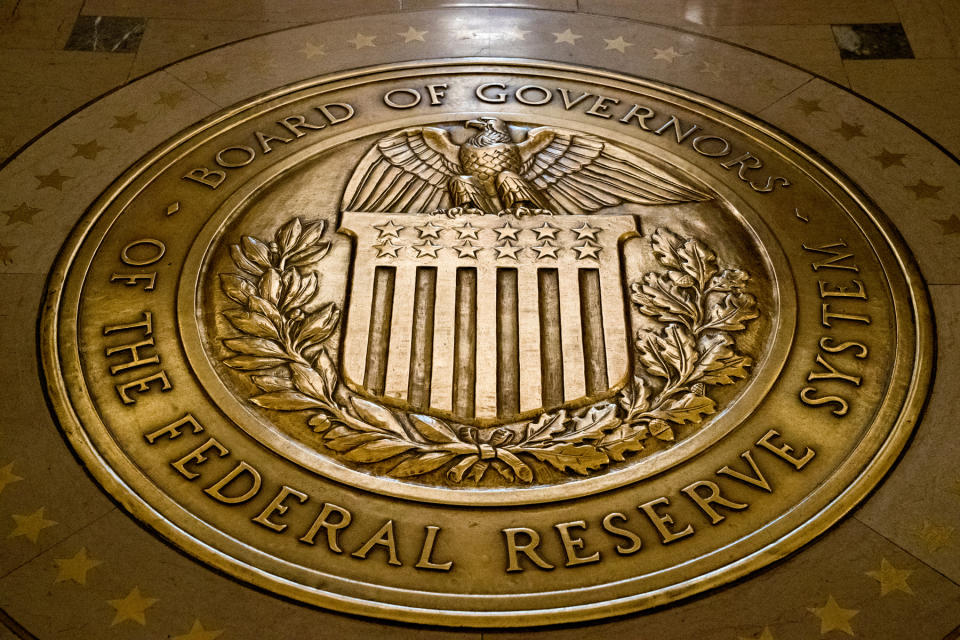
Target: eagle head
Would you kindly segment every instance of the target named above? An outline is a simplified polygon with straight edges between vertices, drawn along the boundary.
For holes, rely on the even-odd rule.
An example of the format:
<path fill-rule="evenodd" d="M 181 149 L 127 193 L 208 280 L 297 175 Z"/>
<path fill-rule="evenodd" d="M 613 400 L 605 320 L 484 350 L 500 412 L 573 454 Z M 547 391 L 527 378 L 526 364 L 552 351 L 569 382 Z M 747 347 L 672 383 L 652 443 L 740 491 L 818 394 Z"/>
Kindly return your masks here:
<path fill-rule="evenodd" d="M 466 122 L 464 126 L 481 129 L 480 133 L 471 138 L 470 142 L 476 146 L 480 147 L 512 142 L 512 139 L 510 135 L 505 122 L 498 118 L 489 116 L 484 116 Z"/>

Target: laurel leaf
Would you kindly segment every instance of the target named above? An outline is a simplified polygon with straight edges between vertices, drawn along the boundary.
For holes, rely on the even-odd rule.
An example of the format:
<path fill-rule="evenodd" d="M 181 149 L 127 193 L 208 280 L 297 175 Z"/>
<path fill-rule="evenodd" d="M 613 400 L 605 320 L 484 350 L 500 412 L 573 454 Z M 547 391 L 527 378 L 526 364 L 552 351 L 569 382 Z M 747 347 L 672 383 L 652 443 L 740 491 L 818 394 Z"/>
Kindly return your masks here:
<path fill-rule="evenodd" d="M 391 433 L 398 436 L 403 440 L 407 440 L 408 436 L 392 413 L 387 408 L 356 396 L 351 396 L 351 402 L 358 416 L 372 426 L 376 427 L 383 431 Z"/>
<path fill-rule="evenodd" d="M 317 262 L 324 258 L 329 251 L 331 246 L 329 242 L 325 242 L 318 245 L 298 252 L 292 255 L 288 261 L 292 266 L 301 267 L 308 266 Z"/>
<path fill-rule="evenodd" d="M 320 408 L 324 406 L 316 400 L 299 392 L 291 391 L 280 391 L 267 393 L 252 397 L 250 401 L 265 408 L 278 410 L 291 411 Z"/>
<path fill-rule="evenodd" d="M 272 267 L 269 257 L 269 248 L 261 241 L 251 236 L 243 236 L 241 240 L 242 249 L 247 258 L 265 269 Z"/>
<path fill-rule="evenodd" d="M 442 421 L 430 416 L 418 414 L 410 414 L 408 417 L 413 428 L 429 442 L 444 444 L 458 442 L 456 435 L 448 425 Z"/>
<path fill-rule="evenodd" d="M 223 340 L 223 344 L 229 349 L 242 354 L 265 357 L 276 357 L 280 358 L 285 357 L 286 354 L 282 346 L 271 340 L 254 337 L 242 337 Z"/>
<path fill-rule="evenodd" d="M 295 246 L 300 240 L 302 229 L 302 225 L 298 216 L 294 218 L 282 226 L 277 234 L 277 242 L 282 251 L 286 252 Z"/>
<path fill-rule="evenodd" d="M 383 433 L 363 432 L 360 433 L 343 428 L 335 428 L 327 432 L 324 437 L 325 442 L 325 446 L 339 453 L 347 452 L 366 442 L 384 440 Z M 348 435 L 340 435 L 344 430 Z"/>
<path fill-rule="evenodd" d="M 231 257 L 238 268 L 252 275 L 257 276 L 262 275 L 264 269 L 246 257 L 238 244 L 232 244 L 229 249 L 230 251 Z"/>
<path fill-rule="evenodd" d="M 665 402 L 662 406 L 647 415 L 678 424 L 692 423 L 696 424 L 701 422 L 704 415 L 709 415 L 716 412 L 716 402 L 707 396 L 702 396 L 692 393 L 686 393 L 678 398 Z"/>
<path fill-rule="evenodd" d="M 258 337 L 276 340 L 280 340 L 279 334 L 275 326 L 266 316 L 256 313 L 239 310 L 231 310 L 223 312 L 223 314 L 231 324 L 241 332 Z"/>
<path fill-rule="evenodd" d="M 567 443 L 559 443 L 548 447 L 523 449 L 525 452 L 561 471 L 569 471 L 582 475 L 587 475 L 590 471 L 594 471 L 604 467 L 609 463 L 609 458 L 604 452 L 593 446 Z"/>
<path fill-rule="evenodd" d="M 497 450 L 497 458 L 504 463 L 509 466 L 515 477 L 525 483 L 529 483 L 533 481 L 533 473 L 529 466 L 527 465 L 515 455 L 505 449 L 502 448 Z"/>
<path fill-rule="evenodd" d="M 382 437 L 375 440 L 371 439 L 361 444 L 350 450 L 343 456 L 347 460 L 352 462 L 369 463 L 378 462 L 395 456 L 415 448 L 416 444 L 408 442 L 403 442 L 387 437 Z"/>
<path fill-rule="evenodd" d="M 235 274 L 220 274 L 221 288 L 227 296 L 239 304 L 246 305 L 250 296 L 256 294 L 256 288 L 247 280 Z"/>
<path fill-rule="evenodd" d="M 284 321 L 282 316 L 275 305 L 257 295 L 258 291 L 254 291 L 249 297 L 247 301 L 247 308 L 252 312 L 261 314 L 268 318 L 275 326 L 279 327 L 283 325 Z"/>
<path fill-rule="evenodd" d="M 317 355 L 315 361 L 315 368 L 323 378 L 326 397 L 332 398 L 336 389 L 338 377 L 335 364 L 324 347 Z"/>
<path fill-rule="evenodd" d="M 309 367 L 292 361 L 289 365 L 292 375 L 294 383 L 299 390 L 308 395 L 318 399 L 329 400 L 324 381 L 320 373 Z"/>
<path fill-rule="evenodd" d="M 456 454 L 448 452 L 428 452 L 421 455 L 409 458 L 390 470 L 389 474 L 395 477 L 409 477 L 421 475 L 436 470 L 454 458 Z"/>
<path fill-rule="evenodd" d="M 285 377 L 264 375 L 255 375 L 250 377 L 255 385 L 266 392 L 290 390 L 293 386 L 293 380 Z"/>
<path fill-rule="evenodd" d="M 267 270 L 260 280 L 259 285 L 259 292 L 261 297 L 273 305 L 277 305 L 280 295 L 282 287 L 282 282 L 280 274 L 277 270 L 272 268 Z"/>
<path fill-rule="evenodd" d="M 330 429 L 332 424 L 329 418 L 323 414 L 316 414 L 308 420 L 308 423 L 312 428 L 315 433 L 323 433 Z"/>
<path fill-rule="evenodd" d="M 332 333 L 336 327 L 340 319 L 340 312 L 338 306 L 334 303 L 327 303 L 316 312 L 308 316 L 304 322 L 299 332 L 296 340 L 297 344 L 320 343 L 326 340 Z"/>
<path fill-rule="evenodd" d="M 304 249 L 312 247 L 323 235 L 326 225 L 326 220 L 320 220 L 309 224 L 304 227 L 301 237 L 297 245 L 297 250 L 301 251 Z"/>
<path fill-rule="evenodd" d="M 287 363 L 286 359 L 260 357 L 245 355 L 226 358 L 223 362 L 226 366 L 236 369 L 245 370 L 260 370 L 273 368 Z"/>

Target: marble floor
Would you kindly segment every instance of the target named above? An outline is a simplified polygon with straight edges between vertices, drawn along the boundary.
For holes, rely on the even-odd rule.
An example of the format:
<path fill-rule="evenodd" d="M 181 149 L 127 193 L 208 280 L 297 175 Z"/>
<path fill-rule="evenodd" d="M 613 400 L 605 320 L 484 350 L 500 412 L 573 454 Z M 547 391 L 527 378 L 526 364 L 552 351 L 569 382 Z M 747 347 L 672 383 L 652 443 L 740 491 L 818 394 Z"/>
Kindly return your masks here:
<path fill-rule="evenodd" d="M 947 640 L 960 638 L 960 440 L 956 425 L 956 388 L 960 375 L 960 62 L 960 2 L 949 0 L 525 0 L 510 2 L 438 0 L 214 0 L 199 2 L 143 0 L 0 0 L 0 350 L 4 357 L 0 413 L 0 638 L 84 639 L 161 638 L 208 640 L 215 638 L 599 638 L 757 640 L 854 637 L 875 640 Z M 888 213 L 913 252 L 929 288 L 937 330 L 937 368 L 932 394 L 910 448 L 886 480 L 860 508 L 812 545 L 750 578 L 679 604 L 603 622 L 532 631 L 454 631 L 387 624 L 310 609 L 244 587 L 192 563 L 136 525 L 91 483 L 62 440 L 46 405 L 38 372 L 36 326 L 47 274 L 66 235 L 86 207 L 126 166 L 176 132 L 231 104 L 279 85 L 331 71 L 391 61 L 464 56 L 516 56 L 611 68 L 685 87 L 736 106 L 798 137 L 843 169 Z"/>

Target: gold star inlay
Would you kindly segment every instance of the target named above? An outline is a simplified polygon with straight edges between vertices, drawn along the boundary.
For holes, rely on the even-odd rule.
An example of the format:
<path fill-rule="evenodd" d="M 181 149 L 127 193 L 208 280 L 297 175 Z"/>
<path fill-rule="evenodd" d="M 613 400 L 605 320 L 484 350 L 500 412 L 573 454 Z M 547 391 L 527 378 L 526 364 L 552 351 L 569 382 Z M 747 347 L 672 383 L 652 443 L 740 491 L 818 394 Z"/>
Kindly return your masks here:
<path fill-rule="evenodd" d="M 23 478 L 13 473 L 14 462 L 11 462 L 0 469 L 0 493 L 10 484 L 23 480 Z"/>
<path fill-rule="evenodd" d="M 941 226 L 943 235 L 955 235 L 960 233 L 960 219 L 955 213 L 947 218 L 935 219 L 934 222 Z M 960 483 L 958 483 L 958 487 L 955 492 L 960 496 Z"/>
<path fill-rule="evenodd" d="M 159 97 L 153 104 L 164 106 L 171 109 L 172 109 L 178 106 L 184 99 L 182 91 L 179 90 L 171 92 L 159 92 Z"/>
<path fill-rule="evenodd" d="M 44 506 L 36 511 L 28 515 L 13 514 L 12 517 L 16 523 L 15 527 L 8 537 L 12 538 L 21 536 L 25 537 L 34 543 L 38 542 L 40 532 L 44 529 L 57 525 L 56 521 L 44 519 Z"/>
<path fill-rule="evenodd" d="M 882 168 L 886 169 L 892 166 L 897 166 L 904 167 L 903 160 L 908 155 L 901 153 L 895 153 L 883 148 L 882 152 L 870 157 L 879 162 Z"/>
<path fill-rule="evenodd" d="M 58 169 L 55 169 L 48 174 L 34 176 L 39 181 L 36 189 L 47 188 L 52 188 L 58 190 L 62 190 L 62 185 L 68 180 L 72 180 L 71 176 L 62 175 Z"/>
<path fill-rule="evenodd" d="M 528 30 L 521 30 L 515 25 L 504 31 L 504 34 L 508 40 L 524 40 L 527 34 L 532 32 Z"/>
<path fill-rule="evenodd" d="M 7 216 L 6 225 L 10 225 L 19 222 L 28 224 L 32 224 L 33 220 L 33 216 L 41 212 L 41 209 L 29 206 L 25 202 L 11 209 L 1 212 Z"/>
<path fill-rule="evenodd" d="M 95 139 L 83 144 L 79 144 L 73 143 L 75 150 L 72 157 L 81 157 L 85 159 L 92 160 L 96 159 L 97 155 L 107 148 L 100 145 Z"/>
<path fill-rule="evenodd" d="M 396 34 L 404 39 L 404 43 L 408 43 L 416 41 L 425 42 L 424 36 L 429 32 L 425 30 L 416 30 L 413 26 L 409 26 L 406 32 Z"/>
<path fill-rule="evenodd" d="M 468 239 L 461 244 L 453 247 L 458 253 L 458 258 L 476 258 L 478 253 L 482 247 L 474 246 Z"/>
<path fill-rule="evenodd" d="M 423 243 L 416 245 L 412 245 L 412 248 L 417 251 L 417 257 L 430 257 L 437 258 L 437 253 L 443 246 L 429 241 L 424 241 Z"/>
<path fill-rule="evenodd" d="M 102 562 L 88 555 L 87 548 L 83 547 L 71 558 L 56 559 L 54 561 L 58 568 L 58 574 L 55 580 L 55 583 L 71 580 L 76 583 L 82 585 L 86 584 L 87 573 L 93 568 L 102 564 Z"/>
<path fill-rule="evenodd" d="M 497 253 L 497 258 L 504 258 L 508 257 L 518 261 L 518 253 L 522 251 L 522 247 L 518 245 L 514 245 L 509 242 L 504 242 L 506 243 L 495 246 L 494 249 Z"/>
<path fill-rule="evenodd" d="M 437 225 L 431 221 L 427 221 L 429 222 L 414 228 L 418 231 L 420 239 L 429 237 L 439 239 L 440 234 L 444 227 Z"/>
<path fill-rule="evenodd" d="M 825 110 L 821 107 L 819 99 L 815 100 L 809 100 L 801 98 L 798 98 L 793 106 L 803 112 L 804 116 L 809 116 L 817 112 L 825 112 Z"/>
<path fill-rule="evenodd" d="M 917 183 L 913 185 L 906 185 L 905 188 L 913 192 L 917 199 L 924 199 L 939 198 L 939 193 L 943 188 L 942 186 L 934 185 L 927 183 L 920 178 Z"/>
<path fill-rule="evenodd" d="M 398 225 L 391 220 L 381 225 L 376 225 L 372 228 L 379 230 L 379 239 L 390 237 L 399 238 L 399 232 L 405 228 L 404 226 Z"/>
<path fill-rule="evenodd" d="M 573 45 L 577 45 L 576 40 L 582 37 L 582 35 L 573 33 L 568 27 L 564 32 L 554 32 L 555 39 L 555 43 L 565 43 Z"/>
<path fill-rule="evenodd" d="M 653 48 L 654 53 L 653 58 L 655 60 L 663 60 L 669 63 L 673 63 L 676 58 L 687 55 L 686 53 L 679 52 L 672 46 L 663 49 Z"/>
<path fill-rule="evenodd" d="M 882 558 L 881 565 L 879 570 L 866 572 L 866 575 L 873 578 L 879 582 L 881 591 L 880 595 L 884 596 L 894 591 L 898 590 L 913 596 L 913 592 L 906 579 L 914 572 L 908 569 L 896 569 L 886 558 Z"/>
<path fill-rule="evenodd" d="M 604 50 L 615 50 L 624 54 L 627 47 L 633 46 L 633 44 L 624 40 L 622 36 L 619 36 L 614 39 L 608 39 L 604 38 L 606 45 Z"/>
<path fill-rule="evenodd" d="M 704 61 L 700 71 L 704 73 L 712 74 L 715 78 L 719 79 L 725 68 L 724 64 L 719 62 Z"/>
<path fill-rule="evenodd" d="M 185 634 L 174 636 L 171 640 L 214 640 L 220 636 L 223 632 L 223 630 L 206 630 L 199 620 L 195 620 L 190 630 Z"/>
<path fill-rule="evenodd" d="M 844 632 L 852 636 L 854 633 L 849 621 L 860 612 L 857 610 L 841 608 L 832 595 L 829 595 L 826 603 L 823 607 L 807 609 L 821 620 L 821 634 L 825 634 L 830 631 L 836 630 Z"/>
<path fill-rule="evenodd" d="M 935 552 L 948 546 L 951 545 L 954 532 L 954 528 L 949 526 L 935 523 L 925 519 L 920 527 L 915 530 L 915 534 L 921 543 L 928 552 Z"/>
<path fill-rule="evenodd" d="M 124 116 L 114 116 L 115 122 L 111 127 L 113 129 L 122 129 L 130 133 L 134 131 L 139 126 L 145 124 L 145 121 L 141 120 L 136 112 L 134 112 Z"/>
<path fill-rule="evenodd" d="M 327 54 L 323 45 L 316 44 L 312 42 L 305 42 L 303 46 L 299 51 L 308 59 L 311 59 L 317 57 L 322 57 Z"/>
<path fill-rule="evenodd" d="M 832 130 L 842 136 L 845 140 L 849 141 L 857 137 L 866 137 L 863 131 L 863 125 L 851 123 L 842 120 L 840 127 Z"/>
<path fill-rule="evenodd" d="M 227 83 L 227 72 L 220 71 L 218 72 L 206 71 L 202 82 L 210 87 L 215 89 Z"/>
<path fill-rule="evenodd" d="M 107 601 L 116 610 L 116 614 L 110 626 L 114 626 L 128 620 L 136 622 L 142 625 L 146 625 L 145 610 L 156 603 L 159 599 L 143 597 L 138 587 L 134 587 L 126 597 Z"/>
<path fill-rule="evenodd" d="M 390 237 L 385 240 L 386 241 L 374 246 L 378 251 L 378 257 L 398 257 L 398 251 L 403 247 L 400 245 L 395 245 Z"/>
<path fill-rule="evenodd" d="M 374 47 L 376 46 L 374 42 L 376 36 L 362 34 L 358 32 L 352 39 L 347 40 L 347 42 L 353 45 L 358 50 L 365 47 Z"/>

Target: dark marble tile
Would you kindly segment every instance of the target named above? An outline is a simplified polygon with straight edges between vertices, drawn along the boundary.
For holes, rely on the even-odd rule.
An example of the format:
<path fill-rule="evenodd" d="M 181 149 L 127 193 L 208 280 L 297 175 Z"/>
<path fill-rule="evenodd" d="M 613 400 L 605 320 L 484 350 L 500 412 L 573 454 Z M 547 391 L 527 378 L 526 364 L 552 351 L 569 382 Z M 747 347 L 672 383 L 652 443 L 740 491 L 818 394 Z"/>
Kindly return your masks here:
<path fill-rule="evenodd" d="M 118 53 L 133 53 L 138 50 L 145 28 L 146 20 L 142 18 L 80 15 L 74 26 L 65 48 L 69 50 L 92 51 Z"/>
<path fill-rule="evenodd" d="M 876 23 L 874 24 L 850 24 L 832 25 L 834 36 L 843 59 L 894 59 L 915 58 L 902 24 L 898 23 Z"/>

